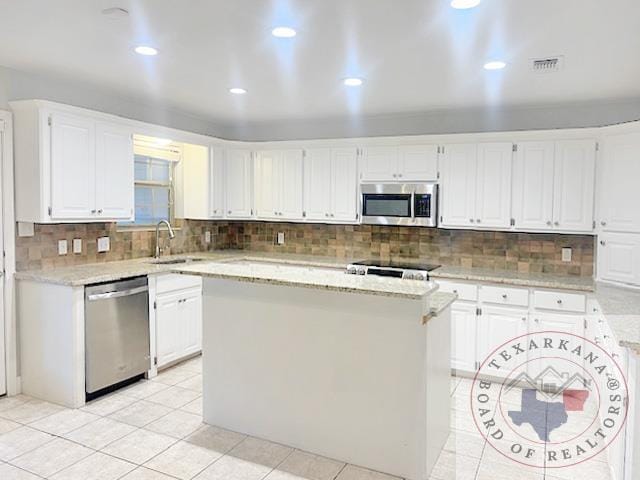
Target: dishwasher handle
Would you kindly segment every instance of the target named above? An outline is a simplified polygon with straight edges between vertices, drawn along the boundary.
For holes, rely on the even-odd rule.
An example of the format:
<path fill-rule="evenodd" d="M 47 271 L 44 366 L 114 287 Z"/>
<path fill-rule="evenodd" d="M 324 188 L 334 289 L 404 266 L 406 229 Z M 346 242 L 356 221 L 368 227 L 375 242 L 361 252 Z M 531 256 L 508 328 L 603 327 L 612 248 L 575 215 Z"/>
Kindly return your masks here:
<path fill-rule="evenodd" d="M 94 301 L 108 299 L 124 297 L 129 296 L 148 291 L 148 286 L 144 285 L 146 286 L 142 286 L 126 290 L 109 292 L 96 294 L 90 294 L 85 298 L 89 301 Z"/>

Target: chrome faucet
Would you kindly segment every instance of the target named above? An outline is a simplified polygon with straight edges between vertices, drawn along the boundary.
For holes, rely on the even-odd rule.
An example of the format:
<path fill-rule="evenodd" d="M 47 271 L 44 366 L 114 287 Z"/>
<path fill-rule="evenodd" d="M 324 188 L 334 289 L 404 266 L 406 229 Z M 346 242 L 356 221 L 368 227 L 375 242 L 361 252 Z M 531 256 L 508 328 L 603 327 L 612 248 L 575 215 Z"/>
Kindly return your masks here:
<path fill-rule="evenodd" d="M 172 239 L 176 236 L 169 222 L 163 219 L 157 223 L 156 228 L 156 234 L 155 239 L 156 243 L 155 254 L 155 258 L 160 258 L 161 250 L 159 241 L 159 237 L 160 227 L 162 223 L 166 224 L 168 231 L 169 239 Z"/>

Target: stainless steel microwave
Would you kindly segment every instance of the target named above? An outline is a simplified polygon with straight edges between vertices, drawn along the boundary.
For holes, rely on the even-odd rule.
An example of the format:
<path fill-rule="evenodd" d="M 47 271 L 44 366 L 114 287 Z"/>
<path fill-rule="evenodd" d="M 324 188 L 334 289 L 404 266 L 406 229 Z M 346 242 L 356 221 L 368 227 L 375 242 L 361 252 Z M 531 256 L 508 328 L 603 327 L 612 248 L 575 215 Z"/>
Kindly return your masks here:
<path fill-rule="evenodd" d="M 437 227 L 437 199 L 438 185 L 434 183 L 363 183 L 361 187 L 360 207 L 362 223 L 369 224 L 418 226 Z"/>

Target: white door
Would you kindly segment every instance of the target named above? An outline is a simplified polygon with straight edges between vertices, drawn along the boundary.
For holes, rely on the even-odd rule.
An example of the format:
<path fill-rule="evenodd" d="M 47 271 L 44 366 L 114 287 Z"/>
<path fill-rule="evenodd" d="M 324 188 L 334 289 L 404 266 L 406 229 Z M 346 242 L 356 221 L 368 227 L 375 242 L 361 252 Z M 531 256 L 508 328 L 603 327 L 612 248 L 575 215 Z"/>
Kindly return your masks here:
<path fill-rule="evenodd" d="M 477 320 L 476 313 L 476 304 L 459 301 L 455 301 L 451 308 L 451 316 L 452 330 L 451 335 L 452 368 L 459 371 L 470 372 L 476 371 L 476 346 L 477 342 L 476 333 Z"/>
<path fill-rule="evenodd" d="M 357 218 L 357 154 L 355 148 L 338 148 L 332 149 L 331 158 L 331 186 L 330 195 L 332 203 L 332 207 L 330 213 L 331 220 L 347 222 L 355 222 Z"/>
<path fill-rule="evenodd" d="M 301 220 L 303 212 L 303 154 L 302 150 L 285 150 L 282 155 L 280 178 L 280 220 Z"/>
<path fill-rule="evenodd" d="M 392 181 L 399 180 L 398 155 L 398 147 L 394 146 L 380 146 L 365 148 L 363 152 L 361 178 L 364 181 Z"/>
<path fill-rule="evenodd" d="M 212 218 L 221 218 L 224 214 L 224 193 L 225 189 L 224 166 L 224 149 L 212 148 L 211 151 L 211 165 L 209 170 L 210 174 L 210 179 L 209 183 L 210 187 L 210 206 L 209 213 Z"/>
<path fill-rule="evenodd" d="M 553 228 L 553 200 L 554 190 L 553 186 L 554 172 L 554 142 L 522 142 L 517 145 L 514 167 L 513 200 L 513 214 L 516 228 L 526 230 L 547 230 Z"/>
<path fill-rule="evenodd" d="M 505 228 L 510 227 L 511 211 L 512 161 L 513 151 L 512 143 L 484 143 L 478 145 L 477 156 L 477 177 L 476 200 L 476 225 L 482 227 Z"/>
<path fill-rule="evenodd" d="M 640 234 L 605 233 L 598 236 L 598 249 L 597 253 L 598 263 L 598 277 L 599 279 L 635 285 L 640 285 Z"/>
<path fill-rule="evenodd" d="M 6 275 L 5 261 L 3 259 L 2 266 L 2 275 L 0 279 L 0 395 L 6 394 L 6 359 L 5 346 L 6 342 L 5 335 L 5 307 L 4 300 L 5 294 L 9 293 L 9 288 L 7 288 L 5 275 Z M 4 136 L 5 134 L 5 127 L 4 120 L 0 119 L 0 212 L 4 212 L 4 203 L 3 205 L 4 194 L 3 187 L 4 157 L 6 145 Z M 7 220 L 0 214 L 0 251 L 4 251 L 4 222 Z"/>
<path fill-rule="evenodd" d="M 281 176 L 282 156 L 282 151 L 264 151 L 256 153 L 254 165 L 254 185 L 256 217 L 263 219 L 279 219 L 280 211 Z"/>
<path fill-rule="evenodd" d="M 399 147 L 399 174 L 401 179 L 407 181 L 437 181 L 438 161 L 438 145 L 411 145 L 409 146 L 403 146 Z"/>
<path fill-rule="evenodd" d="M 593 232 L 594 187 L 595 165 L 595 142 L 591 140 L 567 140 L 556 143 L 555 149 L 554 202 L 554 227 L 566 231 Z"/>
<path fill-rule="evenodd" d="M 600 163 L 601 169 L 601 182 L 599 186 L 600 218 L 602 230 L 606 231 L 629 232 L 640 232 L 640 188 L 638 188 L 638 179 L 640 179 L 640 133 L 629 134 L 609 137 L 604 140 L 601 151 L 602 159 Z"/>
<path fill-rule="evenodd" d="M 91 120 L 66 114 L 52 114 L 51 119 L 51 219 L 94 219 L 96 210 L 95 204 L 96 198 L 95 151 L 95 123 Z"/>
<path fill-rule="evenodd" d="M 327 148 L 319 148 L 315 149 L 305 150 L 304 167 L 304 213 L 307 219 L 319 221 L 328 221 L 331 208 L 331 149 Z"/>
<path fill-rule="evenodd" d="M 180 328 L 182 333 L 181 352 L 180 357 L 188 356 L 201 351 L 202 347 L 202 291 L 198 288 L 183 293 L 179 307 L 179 314 Z"/>
<path fill-rule="evenodd" d="M 477 144 L 452 144 L 443 147 L 444 151 L 440 168 L 441 174 L 441 186 L 440 190 L 441 200 L 440 204 L 442 221 L 442 226 L 461 226 L 470 227 L 475 226 L 475 215 L 477 164 Z"/>
<path fill-rule="evenodd" d="M 249 218 L 252 216 L 251 197 L 251 152 L 248 150 L 228 150 L 225 165 L 225 184 L 226 214 L 227 218 Z"/>
<path fill-rule="evenodd" d="M 178 293 L 158 296 L 156 300 L 156 344 L 157 366 L 161 367 L 179 358 L 183 334 L 180 322 L 180 309 L 182 296 Z"/>
<path fill-rule="evenodd" d="M 98 218 L 132 220 L 134 215 L 134 159 L 132 135 L 130 129 L 120 126 L 98 122 L 96 126 L 96 206 Z"/>
<path fill-rule="evenodd" d="M 497 349 L 503 344 L 517 337 L 527 333 L 528 325 L 528 310 L 517 308 L 492 306 L 482 305 L 481 312 L 477 325 L 478 331 L 478 361 L 482 363 Z M 506 377 L 509 372 L 502 371 L 485 365 L 482 369 L 496 377 Z"/>

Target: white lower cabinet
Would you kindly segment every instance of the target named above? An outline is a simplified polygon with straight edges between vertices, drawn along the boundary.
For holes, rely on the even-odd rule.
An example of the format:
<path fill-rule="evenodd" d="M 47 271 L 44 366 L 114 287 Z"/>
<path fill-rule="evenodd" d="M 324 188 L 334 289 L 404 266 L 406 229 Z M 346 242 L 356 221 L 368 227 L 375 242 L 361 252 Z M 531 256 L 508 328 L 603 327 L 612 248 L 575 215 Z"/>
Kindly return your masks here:
<path fill-rule="evenodd" d="M 480 364 L 491 355 L 494 351 L 499 350 L 501 345 L 519 336 L 525 335 L 527 332 L 529 312 L 526 308 L 495 306 L 483 306 L 477 321 L 477 341 L 478 363 Z M 497 370 L 493 371 L 492 367 L 485 367 L 487 371 L 491 371 L 491 375 L 497 377 L 505 377 L 510 372 Z"/>
<path fill-rule="evenodd" d="M 156 366 L 160 368 L 201 351 L 202 345 L 202 289 L 200 277 L 170 278 L 176 275 L 167 275 L 160 278 L 156 285 L 155 314 Z"/>
<path fill-rule="evenodd" d="M 477 308 L 475 303 L 461 301 L 457 301 L 452 305 L 451 310 L 452 333 L 451 337 L 452 341 L 451 349 L 452 355 L 451 361 L 453 369 L 457 371 L 466 371 L 470 372 L 476 370 L 477 353 L 476 352 L 476 331 L 477 325 L 476 312 Z"/>

